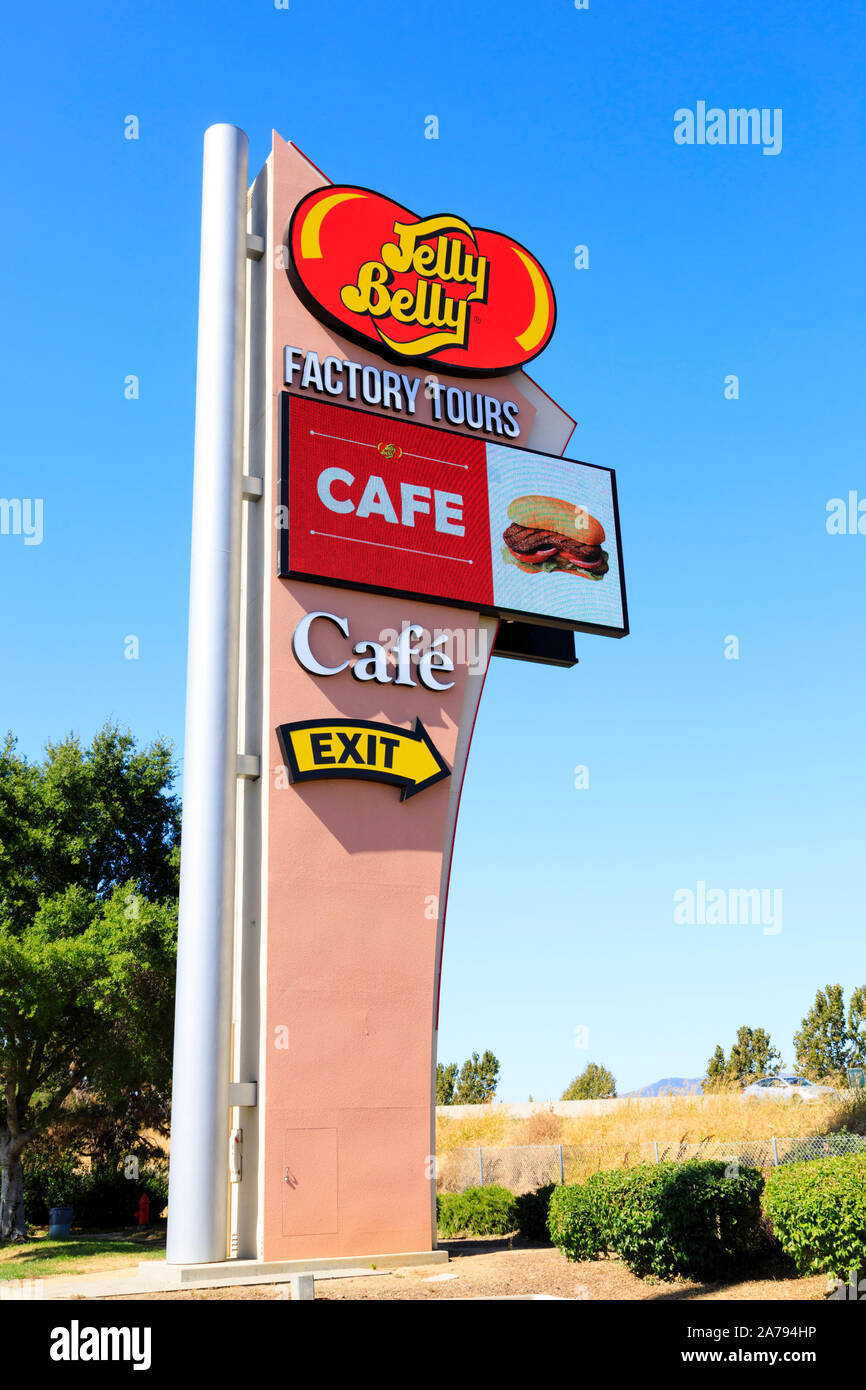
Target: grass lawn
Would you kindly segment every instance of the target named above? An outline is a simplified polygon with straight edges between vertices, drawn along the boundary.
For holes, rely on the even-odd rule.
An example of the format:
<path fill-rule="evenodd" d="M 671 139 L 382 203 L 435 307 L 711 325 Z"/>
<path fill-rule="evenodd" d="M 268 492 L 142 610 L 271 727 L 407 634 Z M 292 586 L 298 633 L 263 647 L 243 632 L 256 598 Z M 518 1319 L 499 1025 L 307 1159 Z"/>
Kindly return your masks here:
<path fill-rule="evenodd" d="M 32 1228 L 27 1243 L 0 1246 L 0 1280 L 42 1278 L 57 1275 L 68 1276 L 121 1268 L 142 1260 L 165 1257 L 165 1234 L 163 1230 L 140 1234 L 137 1230 L 129 1233 L 79 1233 L 64 1239 L 50 1239 L 46 1228 Z"/>

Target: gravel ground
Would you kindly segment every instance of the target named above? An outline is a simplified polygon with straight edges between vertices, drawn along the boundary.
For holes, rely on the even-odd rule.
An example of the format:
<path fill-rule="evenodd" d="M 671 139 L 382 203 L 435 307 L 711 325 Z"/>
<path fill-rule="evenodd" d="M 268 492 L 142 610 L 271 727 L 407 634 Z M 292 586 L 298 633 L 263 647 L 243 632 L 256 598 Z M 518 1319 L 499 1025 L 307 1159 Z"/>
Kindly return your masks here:
<path fill-rule="evenodd" d="M 823 1300 L 827 1285 L 825 1276 L 798 1278 L 767 1268 L 759 1277 L 707 1284 L 680 1280 L 669 1283 L 651 1283 L 633 1276 L 617 1258 L 571 1264 L 552 1246 L 514 1245 L 502 1240 L 474 1241 L 455 1240 L 442 1243 L 452 1256 L 448 1265 L 406 1267 L 375 1278 L 351 1278 L 316 1281 L 316 1299 L 332 1301 L 494 1299 L 542 1296 L 575 1300 Z M 135 1301 L 157 1299 L 161 1301 L 286 1299 L 287 1285 L 257 1286 L 135 1296 Z"/>

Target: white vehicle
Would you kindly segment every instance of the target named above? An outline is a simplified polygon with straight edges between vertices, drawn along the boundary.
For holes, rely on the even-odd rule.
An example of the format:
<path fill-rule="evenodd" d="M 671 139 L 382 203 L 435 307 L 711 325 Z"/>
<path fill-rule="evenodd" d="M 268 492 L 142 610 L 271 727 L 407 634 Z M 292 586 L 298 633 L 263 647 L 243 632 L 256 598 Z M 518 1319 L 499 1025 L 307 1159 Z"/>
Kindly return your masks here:
<path fill-rule="evenodd" d="M 804 1101 L 812 1101 L 833 1093 L 834 1088 L 814 1083 L 804 1077 L 789 1073 L 783 1073 L 778 1075 L 757 1080 L 743 1089 L 742 1097 L 752 1097 L 778 1099 L 790 1099 L 796 1097 Z"/>

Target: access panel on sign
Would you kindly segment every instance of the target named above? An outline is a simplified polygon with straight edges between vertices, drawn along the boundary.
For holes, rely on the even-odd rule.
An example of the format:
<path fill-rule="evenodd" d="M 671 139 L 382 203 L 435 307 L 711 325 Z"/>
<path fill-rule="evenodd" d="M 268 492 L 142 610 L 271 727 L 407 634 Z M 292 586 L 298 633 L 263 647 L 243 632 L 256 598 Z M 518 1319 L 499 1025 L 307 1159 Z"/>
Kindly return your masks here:
<path fill-rule="evenodd" d="M 339 1231 L 338 1162 L 337 1130 L 333 1128 L 307 1128 L 285 1130 L 282 1182 L 282 1234 L 287 1235 L 312 1235 L 333 1234 Z"/>

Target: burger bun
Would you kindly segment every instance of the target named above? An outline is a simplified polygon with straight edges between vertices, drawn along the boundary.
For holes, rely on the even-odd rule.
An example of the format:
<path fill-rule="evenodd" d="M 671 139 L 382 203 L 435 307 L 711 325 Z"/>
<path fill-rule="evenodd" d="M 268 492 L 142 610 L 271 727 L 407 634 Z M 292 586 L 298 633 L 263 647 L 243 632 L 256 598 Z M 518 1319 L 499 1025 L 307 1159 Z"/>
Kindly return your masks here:
<path fill-rule="evenodd" d="M 508 505 L 507 514 L 511 521 L 521 526 L 533 529 L 550 530 L 589 546 L 601 545 L 605 539 L 605 532 L 600 522 L 581 507 L 557 498 L 539 495 L 528 495 L 516 498 Z"/>

